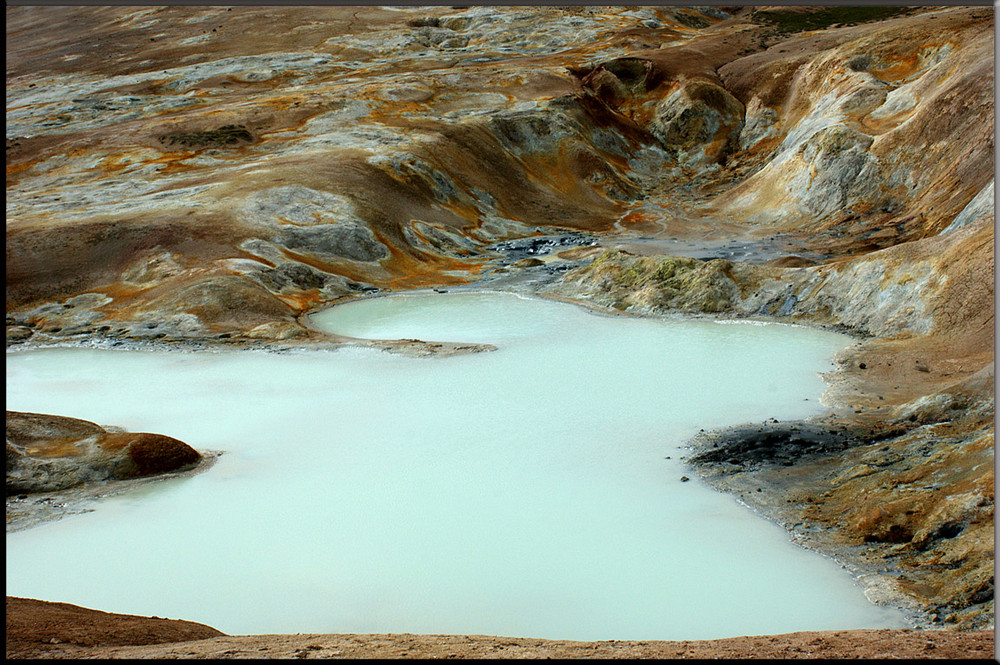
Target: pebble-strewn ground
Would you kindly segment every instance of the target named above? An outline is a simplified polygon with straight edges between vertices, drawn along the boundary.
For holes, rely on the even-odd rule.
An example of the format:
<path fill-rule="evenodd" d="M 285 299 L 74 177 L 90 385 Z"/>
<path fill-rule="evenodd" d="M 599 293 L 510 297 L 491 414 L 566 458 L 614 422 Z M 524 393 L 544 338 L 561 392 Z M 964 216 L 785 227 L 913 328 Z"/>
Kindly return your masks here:
<path fill-rule="evenodd" d="M 346 298 L 407 289 L 477 284 L 542 293 L 614 311 L 764 318 L 835 327 L 859 335 L 829 379 L 831 415 L 810 423 L 763 423 L 697 441 L 690 460 L 718 485 L 784 525 L 803 543 L 838 556 L 869 580 L 872 598 L 919 608 L 931 624 L 975 630 L 993 625 L 994 410 L 993 8 L 646 8 L 623 7 L 544 7 L 17 7 L 7 8 L 6 226 L 7 345 L 27 348 L 49 344 L 301 346 L 352 343 L 311 328 L 306 314 Z M 418 354 L 486 350 L 391 340 L 383 347 Z"/>
<path fill-rule="evenodd" d="M 810 632 L 699 641 L 618 641 L 582 642 L 486 636 L 409 635 L 286 635 L 224 636 L 210 627 L 190 622 L 97 612 L 75 606 L 7 597 L 7 658 L 191 659 L 384 658 L 588 658 L 741 659 L 752 658 L 993 659 L 994 649 L 993 634 L 987 631 L 940 631 L 862 630 Z"/>

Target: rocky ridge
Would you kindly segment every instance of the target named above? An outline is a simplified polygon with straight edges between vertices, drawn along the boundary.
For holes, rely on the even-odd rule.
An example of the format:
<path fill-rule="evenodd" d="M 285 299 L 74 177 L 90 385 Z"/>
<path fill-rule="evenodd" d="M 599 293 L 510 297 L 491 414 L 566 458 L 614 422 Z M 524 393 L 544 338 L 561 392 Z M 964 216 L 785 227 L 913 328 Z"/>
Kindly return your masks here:
<path fill-rule="evenodd" d="M 714 482 L 827 547 L 889 572 L 891 585 L 948 626 L 981 627 L 993 622 L 993 8 L 445 8 L 65 8 L 17 7 L 7 9 L 7 348 L 69 343 L 267 346 L 357 343 L 310 328 L 307 313 L 345 299 L 395 290 L 468 284 L 527 289 L 633 313 L 750 317 L 836 327 L 859 336 L 830 382 L 831 421 L 799 424 L 795 436 L 761 426 L 776 437 L 771 456 L 745 457 L 757 431 L 719 434 L 720 458 L 700 458 Z M 440 352 L 418 340 L 378 342 L 417 354 Z M 834 429 L 835 446 L 801 435 L 809 428 Z"/>

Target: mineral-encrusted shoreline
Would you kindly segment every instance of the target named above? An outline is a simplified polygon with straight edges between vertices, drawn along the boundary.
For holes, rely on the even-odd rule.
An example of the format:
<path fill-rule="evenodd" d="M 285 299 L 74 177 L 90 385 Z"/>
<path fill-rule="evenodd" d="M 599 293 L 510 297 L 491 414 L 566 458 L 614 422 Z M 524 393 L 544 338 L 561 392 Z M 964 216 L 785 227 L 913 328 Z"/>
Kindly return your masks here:
<path fill-rule="evenodd" d="M 857 341 L 838 355 L 836 370 L 825 375 L 828 385 L 823 400 L 830 412 L 803 422 L 753 424 L 705 434 L 692 441 L 689 461 L 714 487 L 732 493 L 749 506 L 789 529 L 796 541 L 830 555 L 862 577 L 871 599 L 903 608 L 918 624 L 981 628 L 993 623 L 993 373 L 990 355 L 973 355 L 964 363 L 948 356 L 951 340 L 924 334 L 898 337 L 890 329 L 851 329 Z M 815 325 L 818 318 L 787 311 L 784 316 L 755 311 L 760 282 L 745 288 L 755 267 L 723 263 L 723 271 L 711 272 L 709 264 L 670 257 L 638 257 L 610 251 L 588 266 L 568 273 L 552 290 L 569 300 L 575 295 L 602 307 L 652 315 L 676 315 L 705 308 L 718 318 L 748 317 Z M 724 293 L 730 288 L 727 305 L 716 308 L 713 293 Z M 669 279 L 688 280 L 678 291 Z M 823 326 L 835 325 L 826 317 L 818 319 Z"/>
<path fill-rule="evenodd" d="M 763 465 L 787 470 L 811 457 L 817 458 L 859 445 L 867 438 L 865 433 L 853 431 L 826 414 L 806 420 L 776 422 L 772 420 L 704 432 L 688 442 L 688 453 L 684 458 L 710 486 L 734 496 L 738 502 L 762 517 L 778 524 L 787 530 L 791 541 L 797 545 L 829 557 L 851 573 L 864 590 L 867 598 L 875 604 L 893 606 L 900 610 L 912 627 L 923 629 L 940 627 L 941 621 L 931 609 L 901 591 L 896 583 L 899 567 L 869 553 L 864 544 L 849 544 L 840 539 L 831 527 L 804 519 L 801 513 L 800 492 L 818 489 L 805 484 L 797 475 L 775 472 L 768 475 L 736 471 L 742 464 L 758 469 Z"/>
<path fill-rule="evenodd" d="M 72 515 L 84 513 L 99 509 L 100 500 L 129 492 L 148 485 L 208 471 L 224 451 L 201 450 L 202 459 L 195 467 L 179 471 L 163 473 L 152 477 L 126 479 L 113 481 L 94 482 L 58 491 L 49 492 L 11 493 L 6 496 L 6 531 L 10 533 L 34 527 L 44 523 Z"/>

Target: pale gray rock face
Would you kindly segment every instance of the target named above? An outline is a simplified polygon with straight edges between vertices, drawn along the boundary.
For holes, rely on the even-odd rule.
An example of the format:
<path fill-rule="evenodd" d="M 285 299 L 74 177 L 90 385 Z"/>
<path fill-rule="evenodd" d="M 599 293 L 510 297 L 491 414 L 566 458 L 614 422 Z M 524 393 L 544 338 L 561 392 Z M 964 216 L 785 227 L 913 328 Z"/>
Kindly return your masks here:
<path fill-rule="evenodd" d="M 374 234 L 356 214 L 351 200 L 346 197 L 301 186 L 286 186 L 261 191 L 250 197 L 243 207 L 241 219 L 247 225 L 267 228 L 273 242 L 295 252 L 306 254 L 328 261 L 343 259 L 366 262 L 373 262 L 389 257 L 388 249 L 375 238 Z"/>
<path fill-rule="evenodd" d="M 409 243 L 414 247 L 427 249 L 448 256 L 454 257 L 471 255 L 477 251 L 477 245 L 466 237 L 449 229 L 429 224 L 419 220 L 414 220 L 408 225 L 403 227 L 403 233 Z"/>
<path fill-rule="evenodd" d="M 118 333 L 126 333 L 131 337 L 137 339 L 157 339 L 168 336 L 175 338 L 198 337 L 207 332 L 206 327 L 196 315 L 184 312 L 174 313 L 156 311 L 154 312 L 144 312 L 138 315 L 136 320 L 122 325 L 118 328 Z"/>
<path fill-rule="evenodd" d="M 739 137 L 740 148 L 745 150 L 753 147 L 763 140 L 777 135 L 775 127 L 778 118 L 778 114 L 776 110 L 763 105 L 758 97 L 754 97 L 747 105 L 745 113 L 745 122 Z"/>
<path fill-rule="evenodd" d="M 31 338 L 33 332 L 30 327 L 18 325 L 6 325 L 6 340 L 8 344 L 20 342 Z"/>
<path fill-rule="evenodd" d="M 91 331 L 106 319 L 106 315 L 98 309 L 111 302 L 111 298 L 101 293 L 85 293 L 64 300 L 60 302 L 46 303 L 17 314 L 10 320 L 25 323 L 34 320 L 42 322 L 35 327 L 35 331 L 62 337 L 85 334 Z M 15 339 L 27 339 L 32 333 L 29 328 L 27 334 L 20 330 L 13 331 Z"/>
<path fill-rule="evenodd" d="M 420 157 L 412 153 L 404 151 L 387 156 L 383 155 L 376 156 L 367 160 L 372 164 L 384 169 L 395 177 L 415 185 L 424 184 L 436 201 L 445 202 L 458 200 L 461 196 L 458 187 L 452 178 L 445 172 L 433 166 Z"/>
<path fill-rule="evenodd" d="M 345 278 L 320 271 L 310 266 L 301 263 L 289 262 L 284 262 L 273 268 L 257 266 L 261 268 L 256 274 L 257 279 L 272 292 L 282 292 L 288 290 L 305 290 L 318 289 L 333 295 L 343 295 L 349 292 Z"/>
<path fill-rule="evenodd" d="M 146 287 L 157 284 L 181 272 L 182 268 L 169 252 L 161 252 L 154 256 L 142 258 L 131 265 L 122 273 L 122 281 L 127 284 Z"/>
<path fill-rule="evenodd" d="M 262 190 L 249 197 L 242 209 L 241 221 L 254 226 L 275 227 L 285 224 L 291 224 L 303 226 L 328 223 L 343 220 L 358 222 L 352 202 L 346 197 L 297 185 Z"/>
<path fill-rule="evenodd" d="M 856 85 L 842 97 L 839 103 L 839 111 L 844 114 L 854 116 L 864 116 L 878 109 L 885 103 L 890 87 L 884 82 L 868 74 L 858 73 L 859 80 Z"/>
<path fill-rule="evenodd" d="M 336 274 L 325 272 L 307 264 L 289 260 L 284 251 L 276 245 L 265 240 L 253 238 L 240 243 L 240 249 L 264 260 L 234 259 L 227 262 L 227 267 L 246 276 L 260 284 L 272 293 L 287 293 L 307 291 L 317 289 L 329 299 L 335 299 L 356 291 L 375 290 L 370 284 L 357 282 Z"/>
<path fill-rule="evenodd" d="M 994 215 L 994 181 L 992 181 L 980 191 L 963 209 L 942 233 L 949 233 L 982 220 L 992 219 Z"/>
<path fill-rule="evenodd" d="M 35 491 L 52 491 L 84 483 L 89 480 L 94 481 L 107 480 L 107 474 L 80 474 L 77 466 L 68 464 L 64 461 L 52 462 L 42 462 L 31 459 L 12 447 L 8 440 L 7 445 L 7 492 L 12 493 Z"/>
<path fill-rule="evenodd" d="M 650 131 L 666 149 L 676 152 L 680 161 L 695 164 L 717 163 L 736 147 L 744 124 L 745 109 L 742 104 L 723 88 L 707 81 L 694 80 L 687 82 L 680 88 L 669 95 L 656 108 L 654 117 L 650 125 Z"/>
<path fill-rule="evenodd" d="M 560 140 L 576 135 L 580 129 L 579 125 L 559 108 L 550 104 L 545 107 L 531 110 L 500 113 L 493 115 L 489 121 L 489 128 L 505 147 L 517 153 L 526 153 L 549 152 Z"/>
<path fill-rule="evenodd" d="M 905 333 L 927 334 L 933 328 L 934 320 L 923 299 L 940 282 L 941 277 L 927 261 L 902 270 L 887 261 L 874 259 L 855 263 L 841 272 L 823 270 L 819 268 L 805 268 L 788 271 L 781 280 L 765 284 L 756 295 L 739 304 L 744 311 L 785 316 L 821 316 L 827 313 L 844 325 L 871 335 L 890 336 Z M 780 306 L 775 313 L 766 305 L 768 293 Z"/>
<path fill-rule="evenodd" d="M 368 116 L 371 111 L 370 104 L 363 100 L 349 99 L 342 99 L 331 103 L 335 107 L 327 112 L 316 115 L 309 119 L 304 126 L 305 133 L 312 135 L 320 135 L 342 131 L 354 121 Z M 407 101 L 417 101 L 415 98 Z"/>
<path fill-rule="evenodd" d="M 342 259 L 364 262 L 373 262 L 389 257 L 388 249 L 376 239 L 372 231 L 366 227 L 353 222 L 343 222 L 336 224 L 328 224 L 305 227 L 288 226 L 280 230 L 274 237 L 275 242 L 297 253 L 308 254 L 327 261 L 335 261 Z"/>
<path fill-rule="evenodd" d="M 8 493 L 33 492 L 52 492 L 84 484 L 107 481 L 116 477 L 116 470 L 123 462 L 122 456 L 115 456 L 92 451 L 88 451 L 87 463 L 81 463 L 77 458 L 35 459 L 7 439 L 7 459 L 6 488 Z M 88 447 L 96 449 L 96 436 Z M 86 447 L 87 441 L 79 441 L 80 447 Z"/>
<path fill-rule="evenodd" d="M 266 240 L 259 238 L 249 238 L 238 244 L 239 249 L 272 264 L 279 264 L 287 260 L 287 258 L 282 250 L 274 244 Z M 244 271 L 241 265 L 234 266 L 234 268 L 241 271 Z M 256 261 L 254 269 L 262 264 Z"/>
<path fill-rule="evenodd" d="M 834 125 L 816 133 L 799 148 L 799 155 L 807 167 L 799 171 L 791 181 L 789 187 L 792 193 L 797 194 L 802 205 L 813 215 L 821 217 L 849 206 L 852 193 L 875 186 L 871 181 L 859 181 L 859 176 L 864 168 L 873 160 L 868 151 L 873 142 L 871 137 L 845 125 Z"/>

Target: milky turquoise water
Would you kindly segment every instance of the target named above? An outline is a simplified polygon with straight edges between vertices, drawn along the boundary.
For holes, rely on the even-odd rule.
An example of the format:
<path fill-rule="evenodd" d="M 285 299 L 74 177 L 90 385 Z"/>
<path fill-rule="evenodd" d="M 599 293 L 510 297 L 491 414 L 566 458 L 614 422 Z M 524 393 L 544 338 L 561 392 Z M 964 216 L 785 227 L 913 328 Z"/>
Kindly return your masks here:
<path fill-rule="evenodd" d="M 314 317 L 317 324 L 347 335 L 494 343 L 496 352 L 441 358 L 412 358 L 365 349 L 277 354 L 255 352 L 163 353 L 73 349 L 7 353 L 7 409 L 64 415 L 177 437 L 199 449 L 226 451 L 208 471 L 101 501 L 93 512 L 7 535 L 7 594 L 73 603 L 109 611 L 180 618 L 207 623 L 228 633 L 383 632 L 486 634 L 571 639 L 692 639 L 811 630 L 905 626 L 898 612 L 870 604 L 849 575 L 830 560 L 792 545 L 784 531 L 695 479 L 679 459 L 683 442 L 701 428 L 815 414 L 831 356 L 850 341 L 840 335 L 785 325 L 729 324 L 599 317 L 569 305 L 505 294 L 451 294 L 382 298 L 342 305 Z"/>

